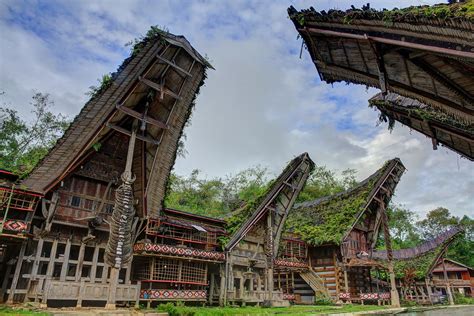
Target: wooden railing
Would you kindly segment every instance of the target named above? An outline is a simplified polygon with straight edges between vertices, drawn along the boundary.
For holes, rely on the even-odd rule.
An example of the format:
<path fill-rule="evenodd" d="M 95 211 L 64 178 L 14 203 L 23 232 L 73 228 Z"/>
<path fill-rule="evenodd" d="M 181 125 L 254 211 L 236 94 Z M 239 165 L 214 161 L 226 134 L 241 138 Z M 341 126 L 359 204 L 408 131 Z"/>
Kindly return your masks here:
<path fill-rule="evenodd" d="M 80 306 L 83 300 L 92 301 L 107 301 L 109 290 L 110 292 L 110 284 L 98 283 L 91 283 L 83 281 L 78 282 L 51 280 L 46 280 L 42 293 L 43 299 L 43 303 L 47 303 L 48 300 L 77 300 L 77 305 Z M 137 306 L 140 296 L 140 289 L 141 285 L 138 281 L 137 284 L 121 284 L 117 285 L 116 294 L 116 301 L 131 302 L 136 302 Z"/>

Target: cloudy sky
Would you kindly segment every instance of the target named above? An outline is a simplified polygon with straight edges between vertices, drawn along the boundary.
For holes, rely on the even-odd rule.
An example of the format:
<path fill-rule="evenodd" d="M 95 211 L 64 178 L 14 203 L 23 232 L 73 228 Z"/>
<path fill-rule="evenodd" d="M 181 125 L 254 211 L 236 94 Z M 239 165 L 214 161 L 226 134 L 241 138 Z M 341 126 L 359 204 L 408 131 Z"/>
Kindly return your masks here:
<path fill-rule="evenodd" d="M 87 99 L 84 93 L 104 74 L 115 70 L 130 51 L 124 44 L 145 33 L 150 25 L 166 26 L 172 33 L 185 35 L 197 50 L 209 56 L 216 70 L 209 72 L 206 84 L 198 98 L 191 126 L 187 128 L 187 157 L 178 159 L 174 170 L 181 175 L 197 168 L 209 177 L 223 176 L 257 164 L 268 167 L 275 174 L 279 173 L 285 163 L 298 154 L 307 151 L 316 163 L 340 171 L 347 168 L 359 169 L 358 178 L 363 179 L 382 165 L 385 160 L 400 157 L 408 170 L 401 180 L 393 202 L 400 203 L 422 215 L 438 206 L 448 207 L 455 215 L 474 215 L 474 164 L 442 147 L 433 152 L 430 140 L 398 124 L 391 134 L 385 125 L 377 126 L 377 113 L 368 108 L 367 99 L 378 91 L 356 85 L 321 83 L 307 51 L 299 58 L 301 42 L 285 10 L 291 4 L 298 9 L 314 6 L 318 10 L 334 8 L 345 9 L 352 4 L 359 8 L 368 0 L 271 1 L 84 1 L 42 1 L 0 0 L 0 90 L 5 92 L 2 101 L 14 106 L 22 115 L 29 116 L 28 104 L 33 91 L 49 92 L 55 101 L 55 110 L 74 118 Z M 399 0 L 395 2 L 400 7 L 441 2 L 422 0 Z M 375 8 L 392 8 L 394 1 L 376 0 Z"/>

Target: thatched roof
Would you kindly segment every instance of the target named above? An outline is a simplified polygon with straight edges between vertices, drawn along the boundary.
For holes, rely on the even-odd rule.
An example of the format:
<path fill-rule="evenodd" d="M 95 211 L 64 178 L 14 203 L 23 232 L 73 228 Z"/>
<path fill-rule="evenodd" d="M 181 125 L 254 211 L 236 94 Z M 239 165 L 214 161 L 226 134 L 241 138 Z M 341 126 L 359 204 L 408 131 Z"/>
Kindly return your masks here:
<path fill-rule="evenodd" d="M 377 94 L 369 100 L 370 106 L 376 107 L 380 112 L 380 121 L 388 122 L 389 129 L 393 128 L 395 120 L 406 126 L 419 132 L 432 139 L 433 143 L 433 148 L 437 149 L 438 142 L 470 160 L 474 160 L 474 123 L 463 123 L 440 111 L 432 108 L 416 100 L 400 96 L 394 93 L 388 93 L 387 95 Z"/>
<path fill-rule="evenodd" d="M 395 158 L 385 163 L 383 167 L 353 188 L 349 190 L 330 196 L 317 199 L 313 201 L 303 202 L 295 205 L 290 213 L 286 224 L 287 230 L 300 236 L 301 239 L 313 245 L 333 244 L 338 245 L 342 244 L 345 238 L 351 230 L 363 216 L 366 211 L 372 210 L 377 211 L 376 205 L 382 198 L 387 205 L 405 169 L 399 158 Z"/>
<path fill-rule="evenodd" d="M 330 83 L 343 81 L 381 88 L 383 92 L 390 91 L 419 101 L 454 116 L 457 120 L 472 123 L 474 118 L 474 5 L 472 0 L 464 3 L 444 4 L 430 7 L 426 6 L 401 9 L 378 11 L 365 7 L 361 10 L 353 8 L 346 11 L 335 10 L 317 12 L 314 8 L 298 11 L 292 7 L 287 10 L 299 34 L 303 39 L 322 80 Z"/>
<path fill-rule="evenodd" d="M 165 194 L 167 180 L 174 162 L 180 136 L 194 104 L 195 97 L 204 81 L 206 68 L 210 66 L 204 58 L 195 51 L 183 36 L 176 36 L 153 27 L 143 39 L 135 44 L 132 54 L 106 82 L 100 87 L 76 117 L 64 135 L 24 181 L 23 184 L 40 193 L 46 193 L 55 187 L 59 182 L 76 169 L 99 147 L 102 142 L 114 135 L 120 135 L 130 130 L 132 122 L 136 117 L 142 118 L 145 112 L 147 117 L 146 134 L 140 134 L 137 141 L 133 171 L 138 176 L 134 189 L 141 192 L 137 198 L 146 202 L 146 209 L 154 215 L 159 211 Z"/>
<path fill-rule="evenodd" d="M 423 243 L 419 246 L 407 249 L 393 250 L 394 269 L 397 277 L 400 278 L 404 276 L 409 271 L 413 272 L 417 278 L 424 278 L 432 269 L 439 259 L 445 252 L 449 245 L 465 232 L 461 227 L 455 227 L 440 234 L 434 238 Z M 387 251 L 374 251 L 372 255 L 373 258 L 379 260 L 387 261 Z"/>
<path fill-rule="evenodd" d="M 279 177 L 272 181 L 267 190 L 253 201 L 249 202 L 242 208 L 233 212 L 231 216 L 227 219 L 227 231 L 231 235 L 230 239 L 226 244 L 226 249 L 231 250 L 253 227 L 258 221 L 264 217 L 267 212 L 273 212 L 273 239 L 277 248 L 281 233 L 289 211 L 292 207 L 299 193 L 302 189 L 309 175 L 314 168 L 314 163 L 306 152 L 291 160 Z"/>

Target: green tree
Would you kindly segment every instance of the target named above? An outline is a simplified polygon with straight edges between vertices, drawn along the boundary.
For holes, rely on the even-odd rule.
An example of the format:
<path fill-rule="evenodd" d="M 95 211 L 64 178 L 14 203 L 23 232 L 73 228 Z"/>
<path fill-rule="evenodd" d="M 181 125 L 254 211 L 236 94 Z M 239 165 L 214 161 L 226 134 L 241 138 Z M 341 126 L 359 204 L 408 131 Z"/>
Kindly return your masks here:
<path fill-rule="evenodd" d="M 335 172 L 330 170 L 324 166 L 316 166 L 306 182 L 305 186 L 297 198 L 297 202 L 309 201 L 326 196 L 335 194 L 353 187 L 358 183 L 355 179 L 356 170 L 352 169 L 347 169 L 342 172 L 342 178 L 338 178 Z"/>
<path fill-rule="evenodd" d="M 416 220 L 418 217 L 415 213 L 398 205 L 390 205 L 387 209 L 387 214 L 389 218 L 389 224 L 392 241 L 392 245 L 393 249 L 401 249 L 414 247 L 419 244 L 421 240 L 419 234 L 417 227 L 415 226 Z"/>
<path fill-rule="evenodd" d="M 452 215 L 448 209 L 440 207 L 431 211 L 427 214 L 426 218 L 418 222 L 417 225 L 419 228 L 423 239 L 427 240 L 436 236 L 440 233 L 457 225 L 460 225 L 466 231 L 462 237 L 456 239 L 454 243 L 450 246 L 447 253 L 447 257 L 472 267 L 474 266 L 474 220 L 467 215 L 462 218 L 457 217 Z"/>
<path fill-rule="evenodd" d="M 31 97 L 33 101 L 29 104 L 32 108 L 33 120 L 28 122 L 19 117 L 18 112 L 10 106 L 6 106 L 0 107 L 0 168 L 9 170 L 21 176 L 28 174 L 45 155 L 63 133 L 68 126 L 69 122 L 66 117 L 60 114 L 53 114 L 50 110 L 54 103 L 50 99 L 49 94 L 37 92 Z"/>

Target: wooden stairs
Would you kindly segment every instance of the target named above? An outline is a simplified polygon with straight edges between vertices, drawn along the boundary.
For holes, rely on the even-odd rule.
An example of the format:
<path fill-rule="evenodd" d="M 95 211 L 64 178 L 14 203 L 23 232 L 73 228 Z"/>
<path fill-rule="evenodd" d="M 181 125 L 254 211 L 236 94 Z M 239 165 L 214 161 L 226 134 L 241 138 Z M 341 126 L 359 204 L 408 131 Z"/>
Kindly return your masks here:
<path fill-rule="evenodd" d="M 312 288 L 315 293 L 316 298 L 322 298 L 326 299 L 331 300 L 333 299 L 327 288 L 323 279 L 319 276 L 317 272 L 310 268 L 306 271 L 300 273 L 301 278 Z"/>

